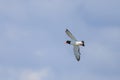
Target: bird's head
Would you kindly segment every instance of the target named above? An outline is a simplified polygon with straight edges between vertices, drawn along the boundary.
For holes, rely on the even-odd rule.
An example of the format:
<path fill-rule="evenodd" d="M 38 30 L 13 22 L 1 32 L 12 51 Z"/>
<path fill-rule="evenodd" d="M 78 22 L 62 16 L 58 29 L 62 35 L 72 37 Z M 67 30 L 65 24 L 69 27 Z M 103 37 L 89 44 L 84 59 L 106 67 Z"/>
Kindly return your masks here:
<path fill-rule="evenodd" d="M 72 41 L 68 40 L 64 43 L 69 44 L 71 44 L 71 42 Z"/>

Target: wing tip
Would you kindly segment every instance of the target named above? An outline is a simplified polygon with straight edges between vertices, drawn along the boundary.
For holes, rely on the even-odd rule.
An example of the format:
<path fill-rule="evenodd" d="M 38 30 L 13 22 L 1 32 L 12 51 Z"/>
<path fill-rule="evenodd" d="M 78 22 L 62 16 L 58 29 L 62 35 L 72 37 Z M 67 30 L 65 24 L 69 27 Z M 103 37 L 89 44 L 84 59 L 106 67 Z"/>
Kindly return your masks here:
<path fill-rule="evenodd" d="M 77 59 L 78 63 L 80 60 L 81 59 Z"/>
<path fill-rule="evenodd" d="M 70 31 L 67 29 L 66 27 L 66 31 Z"/>
<path fill-rule="evenodd" d="M 76 59 L 78 60 L 77 61 L 79 62 L 80 61 L 80 57 Z"/>

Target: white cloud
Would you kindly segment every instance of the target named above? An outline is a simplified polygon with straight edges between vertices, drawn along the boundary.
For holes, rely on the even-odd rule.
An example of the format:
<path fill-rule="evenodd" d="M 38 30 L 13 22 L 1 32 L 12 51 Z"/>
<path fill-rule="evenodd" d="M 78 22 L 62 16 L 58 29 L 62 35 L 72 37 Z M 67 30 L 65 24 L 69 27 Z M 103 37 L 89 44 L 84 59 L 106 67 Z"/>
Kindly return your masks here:
<path fill-rule="evenodd" d="M 53 78 L 53 74 L 50 69 L 43 69 L 41 70 L 34 71 L 32 70 L 26 70 L 23 72 L 22 73 L 21 78 L 20 76 L 20 80 L 49 80 L 47 79 L 51 80 Z"/>
<path fill-rule="evenodd" d="M 109 79 L 105 77 L 103 77 L 107 75 L 96 74 L 93 70 L 97 69 L 108 69 L 104 71 L 113 71 L 119 69 L 119 52 L 113 51 L 118 47 L 115 47 L 119 45 L 113 46 L 112 47 L 113 42 L 115 42 L 120 43 L 119 38 L 120 40 L 120 31 L 119 26 L 117 27 L 112 26 L 112 27 L 108 26 L 108 27 L 104 26 L 98 27 L 100 28 L 95 27 L 91 27 L 85 22 L 81 19 L 78 19 L 81 14 L 77 15 L 75 11 L 76 9 L 78 13 L 81 7 L 84 14 L 84 11 L 88 13 L 87 17 L 91 16 L 93 18 L 98 19 L 99 17 L 103 19 L 107 17 L 114 17 L 118 16 L 119 19 L 119 9 L 117 12 L 117 8 L 119 8 L 119 2 L 111 0 L 110 1 L 106 0 L 105 1 L 91 0 L 93 1 L 87 0 L 74 0 L 76 1 L 70 0 L 31 0 L 27 1 L 11 0 L 1 0 L 0 3 L 0 14 L 7 16 L 9 19 L 3 23 L 1 24 L 5 24 L 4 28 L 0 31 L 2 37 L 0 41 L 1 45 L 1 60 L 2 64 L 0 65 L 4 65 L 16 67 L 23 67 L 24 69 L 23 70 L 19 70 L 2 68 L 0 70 L 0 74 L 4 77 L 0 77 L 1 80 L 49 80 L 53 80 L 54 76 L 54 74 L 52 70 L 47 68 L 34 70 L 32 69 L 25 69 L 26 66 L 27 67 L 31 67 L 36 68 L 36 65 L 32 65 L 37 63 L 37 67 L 42 67 L 40 66 L 48 65 L 56 68 L 57 66 L 56 74 L 57 72 L 57 79 L 60 78 L 63 80 L 77 79 L 81 79 L 81 78 L 86 80 L 90 79 L 94 80 L 99 79 L 99 80 L 103 79 Z M 78 39 L 83 39 L 84 36 L 86 44 L 86 47 L 81 49 L 85 54 L 84 58 L 81 54 L 82 60 L 76 64 L 74 58 L 71 58 L 72 55 L 74 57 L 72 50 L 72 48 L 70 48 L 71 51 L 65 49 L 68 48 L 69 50 L 69 47 L 63 47 L 64 45 L 62 41 L 69 38 L 65 38 L 64 27 L 60 26 L 63 21 L 65 26 L 68 22 L 71 27 L 71 30 L 78 35 Z M 38 26 L 30 25 L 31 19 L 33 23 L 37 21 L 38 21 L 39 24 L 35 24 Z M 30 27 L 24 28 L 26 25 L 32 27 L 34 27 L 29 30 L 33 33 L 30 33 L 27 29 Z M 14 41 L 17 40 L 21 43 L 16 43 L 12 44 L 12 43 L 8 41 L 10 40 Z M 113 77 L 115 76 L 112 76 L 113 78 L 110 77 L 111 80 L 119 79 L 119 76 Z M 53 23 L 45 21 L 49 19 L 54 20 Z M 75 72 L 71 73 L 71 69 L 75 69 L 77 71 Z M 18 22 L 14 21 L 13 21 L 11 25 L 11 22 L 14 18 Z M 20 41 L 25 38 L 26 39 L 28 40 L 25 41 Z M 66 73 L 65 77 L 60 75 Z M 51 24 L 56 24 L 56 21 L 57 25 L 52 25 L 52 27 L 51 28 Z M 17 24 L 22 22 L 26 24 Z M 84 66 L 84 69 L 81 69 L 81 66 Z M 61 20 L 59 21 L 57 22 L 57 18 Z M 53 40 L 55 36 L 57 40 Z M 46 41 L 45 43 L 41 43 L 42 41 Z M 110 43 L 109 45 L 104 42 Z M 105 72 L 101 70 L 103 74 Z M 11 49 L 11 48 L 12 46 L 15 46 Z M 70 56 L 69 60 L 67 58 Z M 46 18 L 45 20 L 42 18 Z M 36 19 L 40 19 L 40 20 L 36 20 Z M 30 39 L 28 38 L 30 35 Z M 70 16 L 74 16 L 73 20 L 73 17 Z M 100 70 L 97 72 L 99 73 Z M 58 23 L 60 24 L 59 26 Z M 77 72 L 78 74 L 75 73 Z"/>
<path fill-rule="evenodd" d="M 64 16 L 64 17 L 71 14 L 71 16 L 77 6 L 81 4 L 81 1 L 75 0 L 77 1 L 67 0 L 31 0 L 27 1 L 11 0 L 12 1 L 7 0 L 5 1 L 0 1 L 0 11 L 2 15 L 6 16 L 11 19 L 17 21 L 23 21 L 28 20 L 32 17 L 35 17 L 36 19 L 36 15 L 38 17 L 42 17 L 40 18 L 45 17 L 43 18 L 47 17 L 54 18 L 52 17 L 57 18 L 55 17 L 59 18 L 58 17 L 60 18 Z"/>
<path fill-rule="evenodd" d="M 47 68 L 39 69 L 35 70 L 31 69 L 19 69 L 8 67 L 4 67 L 6 66 L 2 67 L 0 65 L 0 79 L 3 80 L 9 80 L 7 79 L 12 80 L 49 80 L 47 79 L 52 80 L 54 79 L 54 74 L 52 70 L 53 69 Z"/>
<path fill-rule="evenodd" d="M 89 30 L 95 33 L 90 33 L 89 36 L 94 36 L 92 37 L 88 37 L 90 38 L 88 43 L 85 44 L 87 45 L 85 49 L 88 49 L 85 52 L 87 56 L 90 60 L 91 62 L 88 63 L 93 64 L 92 66 L 94 66 L 94 65 L 98 68 L 102 67 L 107 68 L 109 65 L 109 68 L 117 68 L 119 64 L 118 61 L 119 59 L 117 55 L 119 55 L 117 51 L 114 50 L 116 49 L 120 46 L 116 44 L 119 44 L 120 43 L 119 38 L 120 40 L 120 31 L 119 27 L 103 27 L 99 28 L 92 28 Z M 99 65 L 100 67 L 97 66 Z"/>
<path fill-rule="evenodd" d="M 55 21 L 60 19 L 61 21 L 68 18 L 68 20 L 72 18 L 73 15 L 75 17 L 77 14 L 77 18 L 82 18 L 80 17 L 81 15 L 84 21 L 85 19 L 86 18 L 92 20 L 98 20 L 98 21 L 102 19 L 103 23 L 105 21 L 111 21 L 119 23 L 117 22 L 120 22 L 115 20 L 119 20 L 120 16 L 119 5 L 119 0 L 74 0 L 76 1 L 70 0 L 32 0 L 26 1 L 14 0 L 8 1 L 10 0 L 3 1 L 5 0 L 1 0 L 0 3 L 0 9 L 1 15 L 6 16 L 7 16 L 8 19 L 15 21 L 23 22 L 29 20 L 37 21 L 36 20 L 37 19 L 44 20 L 46 18 L 50 20 L 54 20 Z M 35 20 L 33 20 L 34 18 Z M 64 16 L 64 19 L 63 18 Z"/>
<path fill-rule="evenodd" d="M 118 59 L 116 55 L 115 56 L 115 52 L 114 54 L 113 51 L 108 48 L 110 47 L 103 45 L 105 44 L 99 43 L 94 43 L 96 44 L 93 43 L 87 47 L 89 47 L 89 49 L 87 49 L 87 54 L 88 52 L 87 57 L 90 61 L 88 62 L 91 64 L 91 68 L 92 68 L 96 69 L 94 68 L 98 69 L 100 68 L 100 69 L 104 68 L 102 69 L 108 68 L 109 65 L 109 68 L 114 69 L 112 68 L 117 68 L 118 64 L 118 63 L 115 62 L 118 60 Z"/>

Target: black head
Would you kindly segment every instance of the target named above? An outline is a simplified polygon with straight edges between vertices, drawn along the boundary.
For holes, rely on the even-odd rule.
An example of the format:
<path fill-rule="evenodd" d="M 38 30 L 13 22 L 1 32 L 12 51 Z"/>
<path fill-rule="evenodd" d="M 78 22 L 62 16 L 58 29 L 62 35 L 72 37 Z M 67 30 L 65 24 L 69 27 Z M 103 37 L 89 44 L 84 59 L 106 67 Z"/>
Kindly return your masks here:
<path fill-rule="evenodd" d="M 67 39 L 66 43 L 69 44 L 72 42 L 68 40 Z"/>

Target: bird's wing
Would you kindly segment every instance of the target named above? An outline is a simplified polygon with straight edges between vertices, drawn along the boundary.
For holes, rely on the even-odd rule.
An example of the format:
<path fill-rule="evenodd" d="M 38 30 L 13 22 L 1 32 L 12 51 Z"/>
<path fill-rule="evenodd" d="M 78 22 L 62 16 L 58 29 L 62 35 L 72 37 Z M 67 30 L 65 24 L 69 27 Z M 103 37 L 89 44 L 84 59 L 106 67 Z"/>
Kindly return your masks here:
<path fill-rule="evenodd" d="M 78 62 L 80 59 L 80 50 L 79 46 L 74 46 L 73 50 L 74 52 L 74 54 Z"/>
<path fill-rule="evenodd" d="M 72 40 L 77 41 L 77 40 L 67 28 L 65 32 L 66 32 L 66 33 Z"/>

